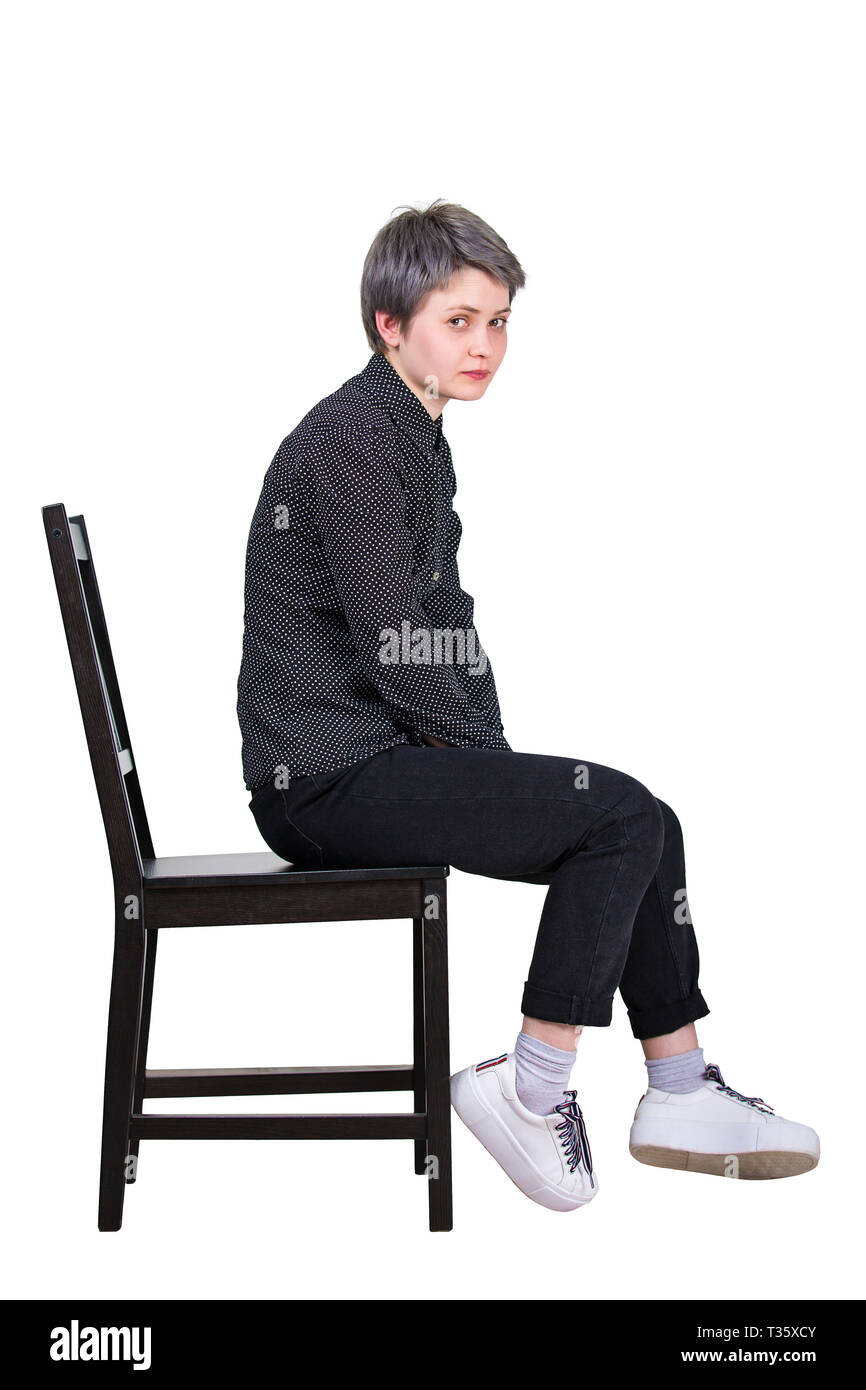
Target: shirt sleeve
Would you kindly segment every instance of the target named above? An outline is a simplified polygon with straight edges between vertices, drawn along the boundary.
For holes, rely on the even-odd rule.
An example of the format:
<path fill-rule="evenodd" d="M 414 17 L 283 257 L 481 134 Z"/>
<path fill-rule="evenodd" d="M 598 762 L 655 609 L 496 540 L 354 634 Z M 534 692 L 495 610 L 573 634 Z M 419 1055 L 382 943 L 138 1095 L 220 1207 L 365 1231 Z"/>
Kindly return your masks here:
<path fill-rule="evenodd" d="M 430 655 L 435 649 L 428 614 L 419 600 L 413 568 L 413 538 L 407 516 L 407 499 L 387 432 L 371 426 L 348 426 L 329 431 L 313 440 L 306 456 L 312 508 L 323 550 L 359 660 L 370 683 L 396 720 L 419 738 L 425 732 L 454 746 L 508 747 L 501 730 L 470 699 L 453 666 Z"/>

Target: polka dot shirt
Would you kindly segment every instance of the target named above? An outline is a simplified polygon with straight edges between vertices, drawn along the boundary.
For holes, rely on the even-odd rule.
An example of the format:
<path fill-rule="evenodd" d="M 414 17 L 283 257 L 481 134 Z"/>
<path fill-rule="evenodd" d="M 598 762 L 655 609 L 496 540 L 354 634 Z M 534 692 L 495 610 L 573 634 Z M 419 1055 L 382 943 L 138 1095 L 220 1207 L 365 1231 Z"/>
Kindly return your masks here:
<path fill-rule="evenodd" d="M 426 747 L 425 733 L 450 745 L 507 749 L 493 673 L 474 626 L 474 600 L 460 585 L 456 554 L 463 528 L 452 503 L 457 484 L 441 418 L 435 421 L 384 356 L 376 351 L 363 370 L 313 407 L 281 444 L 266 473 L 251 526 L 246 553 L 243 650 L 237 700 L 245 784 L 251 792 L 267 782 L 339 769 L 400 743 Z"/>

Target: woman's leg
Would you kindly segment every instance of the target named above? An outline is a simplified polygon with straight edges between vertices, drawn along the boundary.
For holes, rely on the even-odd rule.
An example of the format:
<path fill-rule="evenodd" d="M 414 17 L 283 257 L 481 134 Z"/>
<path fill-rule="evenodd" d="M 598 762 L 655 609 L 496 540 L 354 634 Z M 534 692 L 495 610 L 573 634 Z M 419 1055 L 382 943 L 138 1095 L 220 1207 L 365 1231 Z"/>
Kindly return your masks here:
<path fill-rule="evenodd" d="M 699 1045 L 694 1023 L 690 1023 L 671 1033 L 652 1038 L 642 1039 L 641 1042 L 645 1056 L 649 1061 L 673 1056 L 697 1049 Z"/>
<path fill-rule="evenodd" d="M 654 876 L 637 910 L 628 952 L 619 988 L 627 1009 L 633 1035 L 645 1044 L 644 1053 L 647 1058 L 661 1058 L 698 1048 L 693 1021 L 710 1013 L 698 986 L 699 954 L 687 898 L 683 834 L 676 814 L 665 802 L 656 800 L 663 816 L 664 838 L 661 855 Z"/>
<path fill-rule="evenodd" d="M 607 1026 L 611 1022 L 613 997 L 625 965 L 636 913 L 652 880 L 662 852 L 664 835 L 663 815 L 653 795 L 633 777 L 606 766 L 560 757 L 486 749 L 395 746 L 340 772 L 296 779 L 286 788 L 258 793 L 251 806 L 269 847 L 304 867 L 388 866 L 402 864 L 445 863 L 469 873 L 548 884 L 522 1001 L 522 1012 L 530 1018 L 571 1028 L 580 1025 Z"/>
<path fill-rule="evenodd" d="M 574 1026 L 555 1023 L 530 1017 L 523 1015 L 522 1031 L 528 1035 L 555 1047 L 569 1051 L 576 1051 L 577 1043 L 583 1030 L 583 1025 Z"/>
<path fill-rule="evenodd" d="M 269 786 L 250 803 L 263 837 L 273 850 L 303 867 L 346 867 L 442 862 L 467 872 L 549 886 L 523 995 L 524 1032 L 563 1050 L 575 1050 L 578 1025 L 605 1026 L 611 1022 L 613 992 L 620 987 L 635 1036 L 655 1047 L 678 1047 L 677 1031 L 709 1011 L 697 986 L 698 952 L 685 895 L 684 851 L 679 823 L 672 810 L 632 777 L 606 766 L 553 756 L 484 749 L 398 745 L 339 772 L 295 779 L 282 791 Z"/>
<path fill-rule="evenodd" d="M 697 1006 L 696 1018 L 709 1012 L 697 989 L 699 955 L 686 896 L 684 848 L 680 824 L 670 806 L 658 801 L 664 819 L 665 839 L 659 864 L 637 912 L 619 992 L 629 1008 L 633 1032 L 640 1039 L 646 1059 L 669 1058 L 699 1049 L 694 1021 L 655 1036 L 645 1036 L 643 1029 L 666 1026 L 669 1003 L 678 998 Z M 561 1050 L 575 1053 L 581 1029 L 524 1015 L 521 1032 Z M 700 1057 L 694 1059 L 696 1075 Z"/>

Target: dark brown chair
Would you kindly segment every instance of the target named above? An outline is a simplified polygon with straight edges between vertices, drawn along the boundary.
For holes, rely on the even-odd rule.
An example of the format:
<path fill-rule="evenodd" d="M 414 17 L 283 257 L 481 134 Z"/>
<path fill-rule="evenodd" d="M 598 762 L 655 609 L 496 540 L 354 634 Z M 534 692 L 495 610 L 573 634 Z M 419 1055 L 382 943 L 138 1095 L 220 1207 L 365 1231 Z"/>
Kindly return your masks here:
<path fill-rule="evenodd" d="M 63 503 L 41 509 L 108 844 L 114 883 L 114 950 L 107 1037 L 98 1222 L 100 1231 L 121 1229 L 125 1185 L 135 1181 L 140 1139 L 413 1139 L 415 1172 L 428 1177 L 430 1231 L 452 1229 L 446 882 L 448 865 L 302 872 L 270 852 L 161 858 L 155 856 L 119 689 L 84 516 L 68 518 Z M 303 1068 L 242 1068 L 223 1070 L 147 1070 L 146 1061 L 158 931 L 164 928 L 385 919 L 413 919 L 413 1064 Z M 147 1098 L 191 1096 L 319 1094 L 411 1090 L 413 1111 L 352 1114 L 145 1114 Z"/>

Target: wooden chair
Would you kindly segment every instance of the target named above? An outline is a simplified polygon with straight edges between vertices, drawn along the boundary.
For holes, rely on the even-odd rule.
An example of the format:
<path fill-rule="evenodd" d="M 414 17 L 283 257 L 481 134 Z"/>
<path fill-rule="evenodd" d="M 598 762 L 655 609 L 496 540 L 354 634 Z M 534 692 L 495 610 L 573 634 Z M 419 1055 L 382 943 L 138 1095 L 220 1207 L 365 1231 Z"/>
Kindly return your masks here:
<path fill-rule="evenodd" d="M 428 1176 L 429 1230 L 448 1231 L 452 1225 L 446 882 L 448 865 L 302 872 L 270 852 L 161 858 L 155 856 L 117 680 L 84 516 L 68 518 L 63 503 L 44 507 L 42 513 L 108 846 L 114 882 L 114 950 L 107 1037 L 98 1218 L 99 1231 L 121 1229 L 125 1185 L 135 1181 L 141 1139 L 413 1139 L 415 1173 Z M 381 920 L 410 917 L 413 924 L 413 981 L 414 1055 L 412 1064 L 300 1068 L 241 1068 L 225 1070 L 147 1070 L 146 1059 L 159 929 L 271 923 Z M 413 1111 L 352 1114 L 145 1114 L 144 1101 L 151 1097 L 312 1094 L 411 1090 Z"/>

